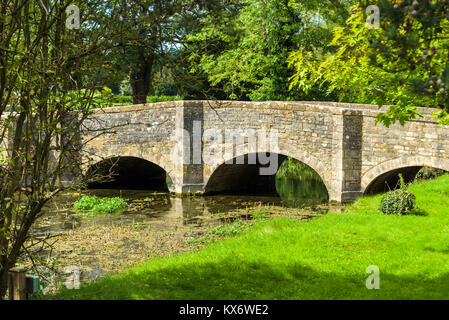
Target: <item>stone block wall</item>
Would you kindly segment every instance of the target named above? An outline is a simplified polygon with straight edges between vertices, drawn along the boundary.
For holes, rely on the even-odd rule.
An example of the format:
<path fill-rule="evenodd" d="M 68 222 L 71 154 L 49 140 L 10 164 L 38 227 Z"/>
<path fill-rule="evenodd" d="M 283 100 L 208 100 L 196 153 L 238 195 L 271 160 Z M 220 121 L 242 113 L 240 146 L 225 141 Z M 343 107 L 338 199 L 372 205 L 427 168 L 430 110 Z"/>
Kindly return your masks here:
<path fill-rule="evenodd" d="M 140 105 L 124 107 L 117 107 L 98 110 L 83 124 L 86 129 L 83 133 L 82 141 L 84 145 L 83 154 L 84 160 L 84 173 L 93 165 L 103 160 L 118 157 L 134 157 L 143 159 L 162 167 L 177 184 L 179 165 L 171 160 L 171 154 L 176 142 L 170 139 L 176 128 L 178 102 L 168 103 L 154 104 L 150 106 Z"/>
<path fill-rule="evenodd" d="M 351 201 L 362 195 L 368 186 L 378 177 L 392 170 L 405 167 L 426 166 L 449 170 L 449 128 L 440 126 L 432 119 L 428 111 L 424 110 L 424 118 L 411 121 L 404 126 L 396 125 L 389 128 L 375 124 L 375 118 L 379 112 L 377 106 L 318 102 L 284 102 L 178 101 L 144 105 L 110 108 L 97 111 L 85 125 L 92 132 L 86 132 L 82 138 L 86 145 L 83 151 L 89 159 L 86 163 L 86 168 L 103 159 L 120 156 L 137 157 L 154 163 L 163 168 L 173 180 L 175 193 L 207 191 L 209 182 L 217 183 L 217 179 L 210 179 L 218 169 L 221 177 L 226 178 L 225 162 L 249 154 L 270 152 L 284 157 L 289 156 L 301 161 L 313 168 L 320 175 L 328 190 L 331 201 Z M 102 127 L 111 128 L 109 133 L 97 136 L 95 131 Z M 277 143 L 270 143 L 269 134 L 277 132 Z M 229 131 L 234 133 L 233 139 L 227 139 Z M 229 165 L 229 174 L 237 171 Z M 257 143 L 255 148 L 251 148 L 254 137 Z"/>

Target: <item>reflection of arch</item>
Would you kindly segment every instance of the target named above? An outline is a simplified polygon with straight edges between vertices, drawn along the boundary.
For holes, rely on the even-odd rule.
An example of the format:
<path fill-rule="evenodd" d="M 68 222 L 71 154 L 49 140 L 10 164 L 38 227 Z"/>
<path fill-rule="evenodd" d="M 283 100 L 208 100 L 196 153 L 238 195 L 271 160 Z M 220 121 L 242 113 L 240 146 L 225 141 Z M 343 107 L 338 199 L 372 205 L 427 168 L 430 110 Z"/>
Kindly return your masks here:
<path fill-rule="evenodd" d="M 86 174 L 86 178 L 89 188 L 104 189 L 135 189 L 161 191 L 168 191 L 166 182 L 167 178 L 167 173 L 163 168 L 156 164 L 141 158 L 133 157 L 113 157 L 101 161 L 95 164 L 88 169 Z"/>
<path fill-rule="evenodd" d="M 259 169 L 268 167 L 271 165 L 261 165 L 258 155 L 263 153 L 252 153 L 238 156 L 227 160 L 213 166 L 210 171 L 210 176 L 205 179 L 205 194 L 224 192 L 252 193 L 263 194 L 275 194 L 276 190 L 275 181 L 276 173 L 283 161 L 289 156 L 304 163 L 315 171 L 320 177 L 329 193 L 329 185 L 326 181 L 323 175 L 325 171 L 321 163 L 312 157 L 308 157 L 307 160 L 302 157 L 296 158 L 287 154 L 281 153 L 273 153 L 272 155 L 277 157 L 278 161 L 277 166 L 272 175 L 260 175 Z M 249 164 L 249 157 L 256 160 L 256 164 Z M 232 160 L 232 164 L 227 164 Z M 239 158 L 240 162 L 236 162 Z"/>
<path fill-rule="evenodd" d="M 449 171 L 449 159 L 438 158 L 434 157 L 427 157 L 417 156 L 415 157 L 404 157 L 386 161 L 368 170 L 362 177 L 361 185 L 362 187 L 362 192 L 370 191 L 376 181 L 377 180 L 382 179 L 396 175 L 402 171 L 409 175 L 413 175 L 417 173 L 421 167 L 430 167 L 447 171 Z"/>

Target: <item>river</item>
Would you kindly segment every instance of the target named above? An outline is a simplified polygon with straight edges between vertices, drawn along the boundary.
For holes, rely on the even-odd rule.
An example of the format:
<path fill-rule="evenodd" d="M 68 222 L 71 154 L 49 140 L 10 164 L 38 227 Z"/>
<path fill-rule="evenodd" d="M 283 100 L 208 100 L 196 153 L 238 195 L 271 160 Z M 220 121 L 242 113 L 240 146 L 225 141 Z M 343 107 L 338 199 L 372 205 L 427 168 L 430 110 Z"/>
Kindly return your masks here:
<path fill-rule="evenodd" d="M 47 247 L 38 254 L 46 266 L 41 266 L 33 271 L 40 274 L 43 282 L 47 285 L 45 291 L 54 291 L 57 286 L 66 282 L 73 270 L 79 270 L 79 281 L 83 283 L 100 278 L 108 274 L 122 271 L 131 264 L 138 263 L 150 258 L 172 255 L 194 250 L 197 245 L 194 240 L 200 238 L 215 226 L 232 222 L 236 219 L 249 220 L 252 212 L 263 211 L 275 216 L 290 216 L 301 219 L 305 219 L 326 213 L 328 209 L 328 197 L 326 188 L 314 171 L 307 167 L 287 162 L 281 169 L 276 180 L 276 188 L 278 195 L 266 196 L 226 195 L 178 197 L 168 193 L 133 190 L 89 190 L 61 194 L 44 207 L 44 213 L 32 231 L 36 239 L 50 237 L 51 249 Z M 95 195 L 99 197 L 122 197 L 129 203 L 128 208 L 115 214 L 91 214 L 73 209 L 73 203 L 84 195 Z"/>

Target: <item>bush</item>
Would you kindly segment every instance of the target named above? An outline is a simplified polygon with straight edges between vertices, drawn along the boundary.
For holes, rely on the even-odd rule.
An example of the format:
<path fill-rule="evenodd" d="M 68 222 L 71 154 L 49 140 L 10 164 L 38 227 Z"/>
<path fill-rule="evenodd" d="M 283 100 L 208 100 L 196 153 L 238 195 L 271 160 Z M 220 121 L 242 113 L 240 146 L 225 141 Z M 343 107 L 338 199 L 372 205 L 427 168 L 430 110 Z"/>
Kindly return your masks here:
<path fill-rule="evenodd" d="M 147 103 L 155 103 L 159 102 L 176 101 L 181 100 L 184 98 L 180 96 L 148 96 L 147 99 Z M 113 95 L 111 99 L 111 102 L 115 104 L 131 105 L 133 104 L 132 97 L 133 96 L 127 95 Z"/>
<path fill-rule="evenodd" d="M 415 208 L 415 201 L 416 197 L 410 192 L 403 189 L 399 189 L 392 191 L 388 192 L 382 199 L 380 209 L 383 213 L 388 214 L 392 214 L 405 215 Z"/>
<path fill-rule="evenodd" d="M 423 167 L 418 173 L 416 176 L 416 180 L 427 180 L 434 179 L 447 173 L 446 171 L 439 169 L 427 167 Z"/>
<path fill-rule="evenodd" d="M 209 231 L 209 234 L 214 235 L 226 237 L 224 236 L 233 236 L 237 234 L 244 229 L 248 225 L 239 219 L 234 222 L 234 223 L 227 225 L 221 225 L 214 228 Z"/>
<path fill-rule="evenodd" d="M 95 196 L 83 196 L 81 199 L 74 203 L 74 208 L 80 210 L 84 210 L 91 211 L 95 213 L 113 213 L 118 210 L 126 208 L 128 205 L 126 201 L 121 198 L 99 198 Z"/>
<path fill-rule="evenodd" d="M 84 196 L 73 205 L 75 209 L 82 210 L 90 210 L 99 203 L 100 199 L 98 197 L 92 196 Z"/>
<path fill-rule="evenodd" d="M 147 99 L 147 103 L 167 102 L 170 101 L 178 101 L 183 99 L 183 97 L 179 96 L 148 96 Z"/>
<path fill-rule="evenodd" d="M 113 100 L 112 102 L 114 103 L 131 104 L 132 104 L 132 98 L 131 96 L 119 95 L 114 95 Z"/>
<path fill-rule="evenodd" d="M 260 211 L 255 212 L 251 213 L 251 218 L 257 220 L 264 220 L 270 218 L 271 215 L 268 213 Z"/>

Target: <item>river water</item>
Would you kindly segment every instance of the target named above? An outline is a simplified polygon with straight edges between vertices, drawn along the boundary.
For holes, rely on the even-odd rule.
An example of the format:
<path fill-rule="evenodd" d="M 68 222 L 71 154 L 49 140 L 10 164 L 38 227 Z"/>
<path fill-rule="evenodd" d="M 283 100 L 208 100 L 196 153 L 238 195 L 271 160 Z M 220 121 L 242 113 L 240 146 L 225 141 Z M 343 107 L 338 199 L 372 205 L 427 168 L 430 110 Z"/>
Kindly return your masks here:
<path fill-rule="evenodd" d="M 148 191 L 126 190 L 89 190 L 78 192 L 61 194 L 44 208 L 44 213 L 32 231 L 37 239 L 55 235 L 56 242 L 52 243 L 52 248 L 39 252 L 39 256 L 47 263 L 47 267 L 33 270 L 42 274 L 44 284 L 49 284 L 46 291 L 54 291 L 55 287 L 64 283 L 68 275 L 62 271 L 68 266 L 79 269 L 81 283 L 100 278 L 109 273 L 121 272 L 130 264 L 137 263 L 149 258 L 171 255 L 193 250 L 190 241 L 199 238 L 215 226 L 232 222 L 236 219 L 251 219 L 251 212 L 262 211 L 272 214 L 298 216 L 301 209 L 309 212 L 301 218 L 308 218 L 327 212 L 328 195 L 325 186 L 316 174 L 301 167 L 302 174 L 288 175 L 276 179 L 276 187 L 278 195 L 266 196 L 228 195 L 177 197 L 168 193 L 159 193 Z M 99 197 L 123 197 L 130 206 L 121 212 L 113 214 L 91 214 L 73 209 L 73 203 L 84 195 L 95 195 Z"/>

